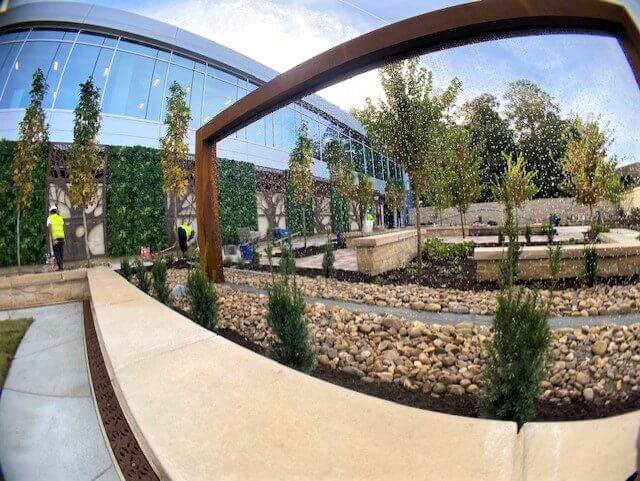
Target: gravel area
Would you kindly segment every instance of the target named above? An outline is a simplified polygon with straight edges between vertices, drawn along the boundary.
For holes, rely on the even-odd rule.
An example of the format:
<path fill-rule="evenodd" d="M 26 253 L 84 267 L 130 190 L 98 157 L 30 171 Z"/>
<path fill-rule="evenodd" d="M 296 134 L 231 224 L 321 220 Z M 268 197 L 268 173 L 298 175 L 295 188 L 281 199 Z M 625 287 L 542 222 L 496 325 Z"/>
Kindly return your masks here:
<path fill-rule="evenodd" d="M 298 275 L 298 283 L 305 296 L 336 299 L 385 307 L 409 308 L 420 311 L 445 312 L 460 314 L 492 315 L 497 304 L 496 291 L 470 291 L 454 289 L 433 288 L 416 285 L 406 285 L 400 286 L 363 283 L 354 283 L 318 277 L 314 279 Z M 591 288 L 569 289 L 555 291 L 551 305 L 551 316 L 564 316 L 581 317 L 626 314 L 640 311 L 640 284 L 611 286 L 601 285 Z M 231 283 L 248 285 L 259 288 L 267 288 L 271 281 L 270 273 L 233 269 L 225 269 L 226 280 Z M 549 292 L 541 289 L 540 296 L 546 300 L 549 296 Z"/>
<path fill-rule="evenodd" d="M 306 305 L 306 314 L 320 365 L 354 375 L 366 382 L 394 382 L 411 391 L 421 391 L 432 396 L 477 394 L 481 386 L 481 373 L 484 362 L 483 343 L 493 335 L 489 326 L 464 323 L 453 325 L 430 324 L 378 313 L 360 313 L 316 303 Z M 559 404 L 568 404 L 574 402 L 603 404 L 623 401 L 637 393 L 640 374 L 640 323 L 627 326 L 609 325 L 554 329 L 550 364 L 546 381 L 542 382 L 540 399 Z M 217 287 L 220 296 L 219 327 L 233 330 L 250 341 L 266 348 L 272 335 L 266 323 L 266 296 L 232 290 L 228 287 Z M 318 287 L 310 286 L 301 278 L 304 294 L 318 296 L 325 289 L 334 289 L 337 296 L 340 288 L 331 281 L 318 281 Z M 231 270 L 226 271 L 229 281 L 239 282 L 241 273 L 247 282 L 265 282 L 269 277 Z M 170 271 L 169 280 L 172 285 L 184 282 L 186 271 Z M 181 298 L 172 300 L 177 307 L 188 310 L 186 299 Z M 367 286 L 354 286 L 354 292 L 364 293 Z M 377 289 L 373 299 L 385 295 Z M 316 289 L 316 294 L 310 294 L 309 289 Z M 419 288 L 425 292 L 433 289 Z"/>

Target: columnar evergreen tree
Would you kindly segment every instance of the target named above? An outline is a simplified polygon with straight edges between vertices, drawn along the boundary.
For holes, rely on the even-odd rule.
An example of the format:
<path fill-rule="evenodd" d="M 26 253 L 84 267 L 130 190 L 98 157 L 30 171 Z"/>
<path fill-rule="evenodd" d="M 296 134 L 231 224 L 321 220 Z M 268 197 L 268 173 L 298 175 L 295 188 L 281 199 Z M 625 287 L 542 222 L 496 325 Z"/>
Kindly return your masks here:
<path fill-rule="evenodd" d="M 170 94 L 167 100 L 167 113 L 164 121 L 167 131 L 165 136 L 160 140 L 161 152 L 161 162 L 163 174 L 163 190 L 169 197 L 173 203 L 172 222 L 173 230 L 177 229 L 178 223 L 178 208 L 179 196 L 186 190 L 187 182 L 182 163 L 186 158 L 188 150 L 185 140 L 190 118 L 190 111 L 186 99 L 186 91 L 175 80 L 169 88 Z"/>
<path fill-rule="evenodd" d="M 550 95 L 532 82 L 527 80 L 518 80 L 510 84 L 509 90 L 505 93 L 506 107 L 506 116 L 515 131 L 518 152 L 526 158 L 528 170 L 538 171 L 539 196 L 543 198 L 558 197 L 561 193 L 561 187 L 563 180 L 563 171 L 561 161 L 564 155 L 566 144 L 564 133 L 567 127 L 567 122 L 560 117 L 558 105 Z"/>
<path fill-rule="evenodd" d="M 21 214 L 31 203 L 34 189 L 33 178 L 36 167 L 42 160 L 48 144 L 48 126 L 45 120 L 45 114 L 41 104 L 47 90 L 47 86 L 43 72 L 38 68 L 33 75 L 30 96 L 30 101 L 19 127 L 19 139 L 15 148 L 13 162 L 11 169 L 12 187 L 15 193 L 16 199 L 16 252 L 17 266 L 21 266 L 20 243 L 21 225 L 20 227 Z"/>
<path fill-rule="evenodd" d="M 459 79 L 454 79 L 442 93 L 434 93 L 433 78 L 432 73 L 419 66 L 419 59 L 415 57 L 410 60 L 388 64 L 380 69 L 380 79 L 386 98 L 375 105 L 368 98 L 366 108 L 352 112 L 363 125 L 374 145 L 388 157 L 394 159 L 408 174 L 412 196 L 416 201 L 424 196 L 431 181 L 430 166 L 442 153 L 439 148 L 441 144 L 435 141 L 444 134 L 443 120 L 458 95 L 461 85 Z M 421 226 L 419 205 L 416 206 L 417 253 L 421 251 Z M 422 276 L 422 259 L 418 254 L 418 275 Z"/>
<path fill-rule="evenodd" d="M 483 189 L 479 200 L 485 202 L 494 200 L 491 185 L 495 178 L 501 176 L 504 171 L 506 164 L 503 152 L 510 153 L 515 152 L 514 134 L 507 121 L 500 116 L 498 100 L 492 95 L 484 93 L 463 105 L 461 111 L 464 126 L 468 129 L 471 137 L 471 144 L 482 160 L 482 171 Z"/>
<path fill-rule="evenodd" d="M 571 195 L 575 196 L 577 202 L 587 206 L 590 212 L 589 223 L 593 224 L 593 209 L 600 201 L 607 200 L 611 202 L 618 202 L 622 191 L 622 184 L 619 176 L 616 171 L 616 162 L 607 158 L 607 150 L 611 143 L 610 133 L 606 128 L 602 129 L 596 120 L 583 121 L 575 118 L 574 125 L 578 135 L 568 141 L 565 157 L 563 163 L 566 180 L 564 187 Z"/>
<path fill-rule="evenodd" d="M 525 201 L 533 197 L 538 190 L 535 182 L 536 172 L 526 171 L 524 157 L 519 156 L 514 163 L 512 154 L 505 154 L 506 168 L 503 177 L 495 182 L 493 186 L 494 196 L 505 206 L 505 229 L 509 237 L 509 245 L 506 258 L 501 267 L 501 280 L 506 288 L 513 285 L 517 279 L 518 273 L 519 251 L 517 218 L 514 213 L 515 209 L 520 208 Z"/>
<path fill-rule="evenodd" d="M 298 137 L 295 146 L 290 155 L 289 166 L 290 178 L 293 197 L 296 202 L 304 206 L 311 200 L 313 193 L 313 176 L 311 169 L 313 162 L 313 143 L 308 134 L 307 125 L 303 123 L 298 132 Z M 303 208 L 303 213 L 302 217 L 303 225 L 304 247 L 307 248 L 307 235 L 306 216 Z"/>
<path fill-rule="evenodd" d="M 84 83 L 80 84 L 80 95 L 78 104 L 75 110 L 74 129 L 74 140 L 68 151 L 69 192 L 72 205 L 82 209 L 86 258 L 89 263 L 90 256 L 86 218 L 86 209 L 96 200 L 97 190 L 94 180 L 94 172 L 100 168 L 99 147 L 97 138 L 100 127 L 100 97 L 98 88 L 94 84 L 91 76 Z"/>
<path fill-rule="evenodd" d="M 404 208 L 406 201 L 406 194 L 402 182 L 398 180 L 394 181 L 389 180 L 386 184 L 385 193 L 385 201 L 389 209 L 391 209 L 393 213 L 393 219 L 394 227 L 398 227 L 398 212 Z"/>
<path fill-rule="evenodd" d="M 465 227 L 464 218 L 469 209 L 470 205 L 478 199 L 483 189 L 481 161 L 476 151 L 472 146 L 470 134 L 465 128 L 453 126 L 449 130 L 449 146 L 445 161 L 446 169 L 443 176 L 445 184 L 445 191 L 448 203 L 459 211 L 461 226 L 462 237 L 465 238 Z"/>

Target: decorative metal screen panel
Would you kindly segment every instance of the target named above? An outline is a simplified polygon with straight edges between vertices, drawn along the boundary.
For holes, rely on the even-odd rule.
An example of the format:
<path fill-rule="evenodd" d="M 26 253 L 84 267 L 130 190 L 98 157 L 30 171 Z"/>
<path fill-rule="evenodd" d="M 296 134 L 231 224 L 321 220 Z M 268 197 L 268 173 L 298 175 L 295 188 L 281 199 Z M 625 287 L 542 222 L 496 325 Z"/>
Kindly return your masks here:
<path fill-rule="evenodd" d="M 60 214 L 65 220 L 66 233 L 65 242 L 65 258 L 71 260 L 85 258 L 84 230 L 81 209 L 72 206 L 69 197 L 69 190 L 67 164 L 67 152 L 70 144 L 62 143 L 51 144 L 47 177 L 48 188 L 47 193 L 47 205 L 57 205 Z M 97 198 L 93 205 L 89 206 L 86 211 L 89 249 L 92 256 L 99 256 L 108 254 L 104 218 L 105 205 L 104 186 L 107 163 L 107 149 L 102 146 L 99 154 L 102 161 L 101 167 L 94 172 L 94 181 L 97 185 Z"/>

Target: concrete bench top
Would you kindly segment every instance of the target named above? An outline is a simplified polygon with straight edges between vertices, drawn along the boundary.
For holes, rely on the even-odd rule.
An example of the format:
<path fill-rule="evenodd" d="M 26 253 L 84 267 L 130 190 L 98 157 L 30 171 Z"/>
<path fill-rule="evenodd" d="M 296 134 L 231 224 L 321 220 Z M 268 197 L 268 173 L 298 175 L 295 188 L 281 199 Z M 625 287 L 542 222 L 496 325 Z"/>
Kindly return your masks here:
<path fill-rule="evenodd" d="M 518 435 L 514 423 L 453 416 L 406 407 L 335 386 L 287 368 L 243 348 L 204 329 L 147 296 L 108 269 L 98 268 L 87 271 L 94 319 L 108 370 L 124 411 L 142 447 L 163 479 L 196 481 L 213 480 L 414 480 L 418 479 L 477 480 L 518 480 L 539 481 L 625 479 L 633 472 L 635 457 L 635 438 L 640 422 L 640 412 L 598 421 L 527 424 Z"/>

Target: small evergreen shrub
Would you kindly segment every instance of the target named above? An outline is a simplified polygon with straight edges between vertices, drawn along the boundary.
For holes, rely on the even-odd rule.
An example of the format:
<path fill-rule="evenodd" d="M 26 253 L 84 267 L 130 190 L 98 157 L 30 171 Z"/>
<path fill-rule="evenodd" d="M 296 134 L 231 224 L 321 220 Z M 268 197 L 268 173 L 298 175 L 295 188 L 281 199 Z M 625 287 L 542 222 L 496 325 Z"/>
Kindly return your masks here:
<path fill-rule="evenodd" d="M 326 245 L 322 262 L 322 268 L 323 276 L 327 278 L 335 277 L 335 270 L 334 265 L 335 257 L 332 243 L 329 239 Z"/>
<path fill-rule="evenodd" d="M 502 227 L 498 229 L 498 237 L 497 241 L 499 246 L 503 246 L 504 245 L 505 237 L 505 233 L 503 228 Z"/>
<path fill-rule="evenodd" d="M 128 258 L 123 258 L 121 262 L 121 266 L 119 271 L 120 275 L 130 282 L 132 278 L 133 274 L 133 270 Z"/>
<path fill-rule="evenodd" d="M 266 253 L 270 269 L 271 272 L 273 268 L 273 244 L 270 239 L 265 247 L 265 253 Z"/>
<path fill-rule="evenodd" d="M 519 428 L 534 417 L 534 402 L 539 393 L 539 384 L 544 378 L 549 358 L 548 354 L 551 340 L 551 334 L 547 319 L 548 312 L 546 306 L 541 306 L 535 294 L 525 292 L 521 289 L 510 289 L 502 292 L 498 299 L 498 305 L 494 316 L 493 325 L 494 333 L 486 348 L 487 357 L 483 373 L 483 390 L 481 396 L 481 412 L 483 416 L 494 419 L 515 421 Z"/>
<path fill-rule="evenodd" d="M 590 228 L 587 234 L 588 241 L 594 242 L 598 238 L 599 234 L 604 233 L 610 232 L 610 226 L 607 225 L 600 222 L 595 222 Z"/>
<path fill-rule="evenodd" d="M 280 270 L 282 274 L 287 275 L 296 274 L 296 268 L 295 259 L 290 245 L 284 242 L 282 249 L 280 261 Z"/>
<path fill-rule="evenodd" d="M 234 263 L 231 257 L 227 256 L 226 255 L 223 259 L 223 266 L 225 267 L 229 267 L 233 266 Z"/>
<path fill-rule="evenodd" d="M 531 243 L 532 231 L 532 230 L 531 226 L 527 224 L 525 227 L 524 234 L 526 243 L 529 244 Z"/>
<path fill-rule="evenodd" d="M 542 228 L 544 233 L 547 237 L 547 244 L 552 244 L 554 239 L 555 231 L 554 227 L 551 223 L 547 222 L 545 223 L 544 223 Z"/>
<path fill-rule="evenodd" d="M 435 262 L 456 262 L 468 257 L 473 253 L 473 242 L 447 243 L 436 237 L 432 237 L 427 240 L 423 246 L 422 252 L 423 258 L 431 260 Z"/>
<path fill-rule="evenodd" d="M 254 247 L 251 254 L 250 262 L 250 266 L 252 270 L 258 270 L 260 267 L 260 255 L 258 251 L 257 252 L 257 247 Z"/>
<path fill-rule="evenodd" d="M 201 326 L 211 330 L 216 327 L 218 315 L 218 297 L 215 289 L 208 279 L 205 273 L 199 269 L 193 269 L 188 276 L 186 286 L 187 296 L 189 301 L 192 319 Z"/>
<path fill-rule="evenodd" d="M 585 285 L 589 287 L 593 287 L 596 283 L 598 274 L 599 262 L 597 250 L 593 247 L 585 247 L 583 255 L 583 260 L 584 262 L 582 276 L 582 280 Z"/>
<path fill-rule="evenodd" d="M 151 290 L 151 280 L 146 268 L 141 260 L 137 260 L 134 267 L 135 273 L 135 277 L 137 281 L 137 285 L 140 290 L 147 294 L 149 294 Z"/>
<path fill-rule="evenodd" d="M 153 287 L 157 300 L 166 305 L 169 305 L 169 290 L 167 282 L 167 266 L 164 260 L 161 259 L 154 262 L 152 269 Z"/>
<path fill-rule="evenodd" d="M 561 245 L 555 246 L 549 244 L 547 249 L 549 257 L 549 283 L 548 287 L 550 291 L 554 291 L 556 287 L 561 269 L 562 265 L 561 250 Z"/>
<path fill-rule="evenodd" d="M 269 356 L 276 361 L 294 369 L 307 373 L 311 372 L 315 364 L 315 355 L 313 350 L 304 312 L 304 300 L 299 290 L 294 283 L 291 283 L 288 276 L 283 276 L 279 280 L 275 281 L 269 292 L 267 319 L 268 324 L 275 334 L 276 338 L 269 347 Z"/>

